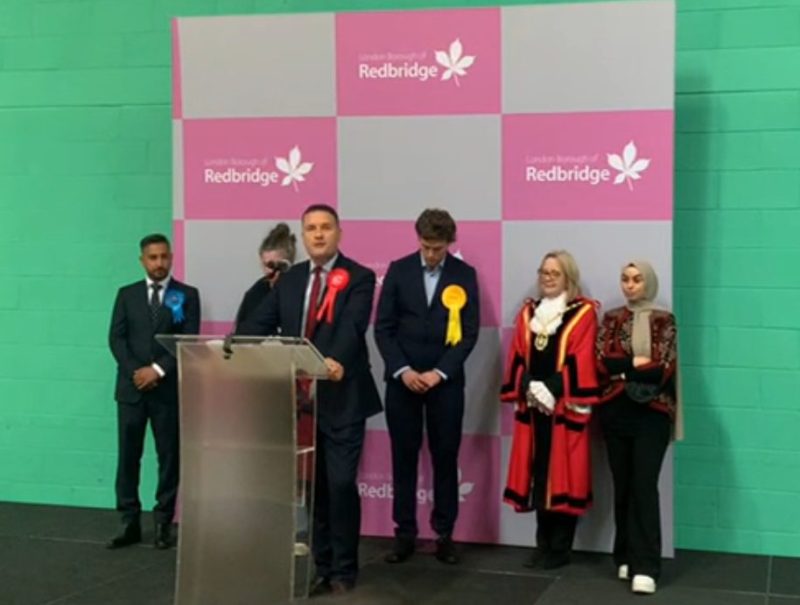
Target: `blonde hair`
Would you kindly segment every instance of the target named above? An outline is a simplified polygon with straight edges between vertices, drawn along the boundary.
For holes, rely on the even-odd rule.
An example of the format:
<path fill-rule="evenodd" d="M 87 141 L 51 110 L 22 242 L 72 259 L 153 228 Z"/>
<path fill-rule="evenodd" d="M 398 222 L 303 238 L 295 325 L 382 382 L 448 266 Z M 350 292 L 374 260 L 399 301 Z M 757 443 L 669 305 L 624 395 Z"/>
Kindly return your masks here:
<path fill-rule="evenodd" d="M 553 250 L 544 255 L 540 264 L 539 269 L 541 269 L 545 261 L 549 258 L 553 258 L 558 262 L 565 277 L 566 284 L 567 300 L 571 301 L 581 294 L 580 283 L 580 272 L 577 263 L 571 253 L 565 250 Z M 540 290 L 539 295 L 543 295 Z"/>

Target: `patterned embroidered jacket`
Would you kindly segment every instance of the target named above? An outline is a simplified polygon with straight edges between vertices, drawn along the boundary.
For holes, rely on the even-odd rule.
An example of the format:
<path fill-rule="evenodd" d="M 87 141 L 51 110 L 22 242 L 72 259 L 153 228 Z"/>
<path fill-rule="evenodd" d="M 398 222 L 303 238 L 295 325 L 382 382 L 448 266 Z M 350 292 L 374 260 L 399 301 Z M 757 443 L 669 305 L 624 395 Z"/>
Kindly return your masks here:
<path fill-rule="evenodd" d="M 544 506 L 548 510 L 580 515 L 589 509 L 592 497 L 591 491 L 589 413 L 576 410 L 575 406 L 589 406 L 598 403 L 598 387 L 594 349 L 597 332 L 596 302 L 578 297 L 571 304 L 553 338 L 557 339 L 557 345 L 554 349 L 556 378 L 560 377 L 557 389 L 549 388 L 557 398 L 553 413 L 549 419 L 552 423 L 551 447 Z M 529 326 L 537 303 L 528 299 L 516 318 L 513 338 L 508 355 L 500 400 L 515 404 L 514 431 L 504 501 L 520 512 L 534 510 L 533 496 L 534 416 L 527 404 L 526 393 L 532 368 L 529 367 L 534 336 Z"/>
<path fill-rule="evenodd" d="M 604 316 L 598 335 L 597 345 L 598 367 L 600 378 L 603 385 L 602 402 L 610 401 L 619 395 L 624 391 L 624 382 L 620 376 L 624 374 L 626 380 L 662 386 L 659 393 L 648 405 L 655 409 L 668 414 L 674 420 L 676 407 L 675 386 L 677 363 L 677 337 L 675 319 L 672 313 L 660 310 L 652 310 L 650 317 L 651 341 L 651 363 L 633 368 L 632 337 L 633 313 L 625 306 L 608 311 Z"/>

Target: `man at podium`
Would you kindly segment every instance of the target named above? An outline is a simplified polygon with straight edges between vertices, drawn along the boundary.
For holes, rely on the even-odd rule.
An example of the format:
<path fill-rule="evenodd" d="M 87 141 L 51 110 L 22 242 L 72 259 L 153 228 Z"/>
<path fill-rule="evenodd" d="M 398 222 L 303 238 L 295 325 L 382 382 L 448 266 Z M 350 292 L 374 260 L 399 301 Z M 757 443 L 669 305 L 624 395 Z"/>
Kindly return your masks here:
<path fill-rule="evenodd" d="M 247 320 L 237 327 L 238 335 L 277 335 L 309 338 L 325 358 L 330 380 L 320 382 L 317 389 L 316 467 L 313 548 L 317 575 L 312 594 L 349 592 L 355 586 L 358 570 L 358 546 L 360 526 L 360 500 L 356 484 L 357 472 L 365 434 L 366 419 L 382 410 L 379 395 L 371 373 L 365 337 L 372 306 L 376 281 L 374 272 L 346 257 L 339 250 L 341 231 L 337 212 L 330 206 L 320 204 L 309 206 L 302 215 L 302 237 L 309 260 L 295 265 L 278 281 L 276 287 Z"/>

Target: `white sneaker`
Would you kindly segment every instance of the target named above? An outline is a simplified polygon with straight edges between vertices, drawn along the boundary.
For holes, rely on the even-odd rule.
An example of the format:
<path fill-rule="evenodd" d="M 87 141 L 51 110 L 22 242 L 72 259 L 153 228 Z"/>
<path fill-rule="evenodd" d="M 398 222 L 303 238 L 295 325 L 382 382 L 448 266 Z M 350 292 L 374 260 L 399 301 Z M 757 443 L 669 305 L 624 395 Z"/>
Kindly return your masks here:
<path fill-rule="evenodd" d="M 633 578 L 631 588 L 634 593 L 641 594 L 654 594 L 656 591 L 656 582 L 652 577 L 644 575 L 635 575 Z"/>
<path fill-rule="evenodd" d="M 294 556 L 298 557 L 305 556 L 309 554 L 310 550 L 307 544 L 298 542 L 294 544 Z"/>
<path fill-rule="evenodd" d="M 626 581 L 630 580 L 629 571 L 629 567 L 626 563 L 618 567 L 618 579 Z"/>

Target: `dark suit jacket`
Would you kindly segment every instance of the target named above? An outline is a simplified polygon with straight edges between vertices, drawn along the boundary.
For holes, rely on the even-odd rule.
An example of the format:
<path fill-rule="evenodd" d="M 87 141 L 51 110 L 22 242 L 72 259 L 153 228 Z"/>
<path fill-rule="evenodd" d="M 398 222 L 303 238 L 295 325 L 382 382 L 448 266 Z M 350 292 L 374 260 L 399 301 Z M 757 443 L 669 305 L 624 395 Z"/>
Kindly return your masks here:
<path fill-rule="evenodd" d="M 446 257 L 436 291 L 429 307 L 426 297 L 422 261 L 419 251 L 390 263 L 379 299 L 375 329 L 375 338 L 386 367 L 385 377 L 388 382 L 401 367 L 408 366 L 417 371 L 427 371 L 435 368 L 446 374 L 449 380 L 464 382 L 463 364 L 476 343 L 478 337 L 480 322 L 478 285 L 474 268 L 448 253 Z M 440 300 L 443 289 L 454 284 L 461 286 L 467 293 L 467 304 L 461 309 L 462 339 L 456 346 L 445 346 L 449 311 Z"/>
<path fill-rule="evenodd" d="M 322 430 L 328 427 L 337 428 L 360 421 L 381 411 L 382 407 L 379 395 L 371 373 L 365 337 L 371 311 L 375 287 L 375 273 L 340 254 L 333 268 L 345 269 L 350 275 L 349 285 L 337 295 L 332 323 L 320 321 L 311 340 L 323 356 L 332 358 L 342 364 L 345 370 L 343 380 L 339 382 L 324 380 L 318 384 L 318 421 Z M 280 278 L 270 294 L 253 314 L 237 327 L 237 335 L 277 335 L 292 337 L 300 337 L 305 294 L 309 279 L 310 263 L 306 261 L 295 265 Z"/>
<path fill-rule="evenodd" d="M 271 290 L 271 284 L 262 277 L 261 277 L 248 289 L 244 295 L 237 312 L 235 320 L 235 326 L 238 326 L 246 320 L 258 307 L 261 303 L 268 295 Z"/>
<path fill-rule="evenodd" d="M 147 282 L 142 280 L 120 288 L 115 301 L 109 335 L 110 348 L 118 366 L 115 395 L 116 401 L 132 403 L 140 400 L 143 394 L 133 385 L 133 374 L 138 369 L 156 362 L 166 373 L 156 388 L 148 392 L 149 396 L 169 402 L 177 400 L 177 360 L 161 345 L 154 338 L 155 334 L 198 334 L 200 326 L 200 305 L 198 290 L 172 278 L 164 295 L 164 301 L 171 290 L 183 292 L 185 299 L 183 306 L 184 318 L 180 323 L 173 322 L 172 312 L 166 305 L 162 305 L 155 323 L 151 321 Z"/>

